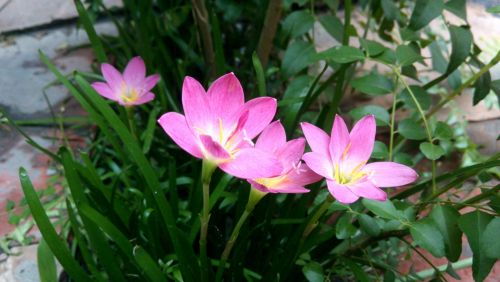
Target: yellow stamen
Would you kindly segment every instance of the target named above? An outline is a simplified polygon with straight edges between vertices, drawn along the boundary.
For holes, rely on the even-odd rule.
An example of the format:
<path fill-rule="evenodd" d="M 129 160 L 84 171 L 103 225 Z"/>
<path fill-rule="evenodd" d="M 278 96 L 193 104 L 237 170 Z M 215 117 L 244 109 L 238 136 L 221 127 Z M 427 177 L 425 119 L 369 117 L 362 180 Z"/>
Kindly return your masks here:
<path fill-rule="evenodd" d="M 223 138 L 223 128 L 222 119 L 220 118 L 218 119 L 219 123 L 219 137 L 220 143 L 222 146 Z"/>
<path fill-rule="evenodd" d="M 350 149 L 351 145 L 350 141 L 347 146 L 343 152 L 342 155 L 341 160 L 344 160 L 347 154 L 349 149 Z"/>
<path fill-rule="evenodd" d="M 124 102 L 129 103 L 136 101 L 138 98 L 138 92 L 133 88 L 130 89 L 125 87 L 122 92 L 122 93 L 121 97 Z"/>
<path fill-rule="evenodd" d="M 269 189 L 271 189 L 279 185 L 284 183 L 288 180 L 286 175 L 283 175 L 281 176 L 269 178 L 259 178 L 254 181 L 264 186 Z"/>

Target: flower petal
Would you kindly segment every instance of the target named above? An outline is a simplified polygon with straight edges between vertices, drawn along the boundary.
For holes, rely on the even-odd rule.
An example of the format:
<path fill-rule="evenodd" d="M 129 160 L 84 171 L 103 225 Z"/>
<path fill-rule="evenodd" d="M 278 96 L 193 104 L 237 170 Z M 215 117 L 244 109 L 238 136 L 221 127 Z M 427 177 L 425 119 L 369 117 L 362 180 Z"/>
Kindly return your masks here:
<path fill-rule="evenodd" d="M 227 159 L 231 157 L 230 156 L 228 152 L 218 143 L 213 141 L 213 139 L 208 135 L 199 135 L 200 140 L 205 150 L 205 151 L 210 155 L 207 157 L 212 158 L 216 161 L 222 161 Z"/>
<path fill-rule="evenodd" d="M 350 141 L 349 132 L 345 123 L 343 119 L 338 115 L 336 115 L 332 129 L 330 142 L 329 145 L 329 149 L 332 159 L 333 163 L 338 163 L 343 157 L 346 153 L 346 149 L 349 150 L 348 146 Z"/>
<path fill-rule="evenodd" d="M 212 134 L 213 126 L 214 119 L 208 102 L 208 98 L 202 85 L 195 79 L 187 76 L 184 80 L 182 91 L 182 103 L 187 123 L 193 128 L 203 131 L 202 134 Z"/>
<path fill-rule="evenodd" d="M 91 85 L 97 93 L 106 98 L 115 101 L 119 100 L 118 99 L 114 91 L 110 88 L 108 84 L 103 82 L 95 82 Z"/>
<path fill-rule="evenodd" d="M 301 125 L 302 130 L 309 146 L 313 152 L 317 152 L 323 155 L 328 158 L 330 158 L 329 147 L 330 137 L 321 129 L 312 124 L 306 122 L 302 122 Z"/>
<path fill-rule="evenodd" d="M 122 76 L 120 72 L 115 68 L 111 65 L 104 62 L 101 66 L 101 71 L 106 81 L 110 87 L 113 91 L 120 91 L 124 84 L 124 81 Z"/>
<path fill-rule="evenodd" d="M 239 151 L 234 160 L 232 160 L 219 165 L 220 168 L 227 173 L 236 177 L 246 179 L 251 179 L 271 177 L 279 175 L 282 171 L 282 167 L 278 159 L 271 154 L 262 150 L 254 148 L 246 148 Z"/>
<path fill-rule="evenodd" d="M 338 184 L 335 182 L 331 180 L 327 180 L 327 186 L 329 191 L 334 198 L 340 202 L 345 204 L 349 204 L 354 202 L 358 200 L 360 198 L 354 194 L 347 186 Z"/>
<path fill-rule="evenodd" d="M 128 62 L 128 63 L 124 71 L 123 76 L 125 83 L 129 86 L 135 87 L 138 88 L 142 88 L 141 85 L 143 82 L 145 78 L 146 72 L 145 64 L 142 58 L 138 56 L 133 58 Z"/>
<path fill-rule="evenodd" d="M 269 193 L 306 193 L 310 191 L 304 187 L 291 184 L 283 184 L 283 185 L 275 187 L 271 189 L 267 189 Z"/>
<path fill-rule="evenodd" d="M 208 97 L 210 104 L 210 106 L 216 118 L 220 118 L 224 121 L 227 121 L 235 112 L 239 110 L 244 103 L 244 96 L 243 89 L 239 81 L 233 73 L 229 73 L 222 76 L 212 83 L 207 92 Z"/>
<path fill-rule="evenodd" d="M 355 124 L 350 134 L 350 146 L 348 154 L 349 163 L 356 164 L 368 161 L 370 157 L 373 150 L 375 139 L 376 128 L 375 119 L 373 115 L 367 115 Z"/>
<path fill-rule="evenodd" d="M 287 142 L 278 149 L 275 153 L 276 157 L 281 161 L 284 170 L 286 171 L 297 165 L 300 161 L 303 155 L 305 147 L 305 138 L 297 138 Z"/>
<path fill-rule="evenodd" d="M 363 167 L 362 171 L 367 173 L 369 180 L 375 185 L 379 187 L 395 187 L 405 185 L 414 182 L 418 178 L 418 174 L 411 168 L 407 166 L 398 163 L 392 162 L 375 162 L 367 164 Z"/>
<path fill-rule="evenodd" d="M 309 168 L 318 174 L 328 179 L 332 179 L 333 177 L 333 166 L 330 160 L 325 156 L 317 152 L 310 152 L 305 154 L 304 154 L 302 158 L 305 162 Z"/>
<path fill-rule="evenodd" d="M 159 123 L 167 134 L 172 138 L 174 142 L 184 150 L 195 157 L 199 158 L 203 158 L 203 155 L 198 144 L 195 136 L 189 127 L 184 116 L 180 114 L 174 112 L 170 112 L 161 116 L 158 120 Z"/>
<path fill-rule="evenodd" d="M 273 122 L 266 127 L 263 131 L 258 138 L 256 142 L 255 147 L 269 152 L 275 152 L 278 148 L 286 143 L 286 134 L 284 128 L 279 120 Z"/>
<path fill-rule="evenodd" d="M 360 182 L 355 184 L 349 185 L 349 187 L 354 194 L 360 197 L 381 201 L 385 201 L 387 198 L 387 194 L 382 190 L 374 185 L 372 182 L 368 181 L 363 181 L 365 182 Z"/>
<path fill-rule="evenodd" d="M 130 105 L 138 105 L 150 102 L 152 100 L 156 97 L 155 96 L 152 92 L 148 92 L 142 95 L 136 100 L 130 103 Z"/>
<path fill-rule="evenodd" d="M 160 77 L 158 74 L 154 74 L 149 76 L 144 79 L 142 87 L 142 91 L 149 91 L 152 89 L 153 89 L 160 79 Z"/>
<path fill-rule="evenodd" d="M 303 186 L 311 184 L 319 181 L 324 177 L 320 175 L 311 170 L 306 164 L 303 163 L 299 165 L 297 169 L 291 170 L 287 173 L 287 177 L 288 181 L 293 183 L 296 185 Z"/>
<path fill-rule="evenodd" d="M 276 99 L 269 97 L 261 97 L 250 100 L 241 107 L 239 112 L 249 111 L 249 117 L 245 125 L 244 129 L 248 138 L 251 139 L 255 138 L 272 120 L 276 112 L 277 107 L 277 103 Z M 239 113 L 236 114 L 239 116 Z"/>

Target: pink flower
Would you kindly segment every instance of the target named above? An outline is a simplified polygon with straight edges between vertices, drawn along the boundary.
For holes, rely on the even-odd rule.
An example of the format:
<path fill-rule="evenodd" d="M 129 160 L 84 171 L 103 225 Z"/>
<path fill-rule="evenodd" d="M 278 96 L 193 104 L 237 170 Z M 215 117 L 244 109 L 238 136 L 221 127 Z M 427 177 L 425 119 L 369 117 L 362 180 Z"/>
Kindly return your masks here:
<path fill-rule="evenodd" d="M 259 178 L 248 180 L 253 187 L 263 192 L 270 193 L 303 193 L 310 192 L 303 186 L 319 181 L 322 177 L 310 170 L 308 166 L 302 163 L 301 160 L 305 147 L 305 138 L 294 139 L 287 142 L 284 128 L 279 121 L 275 121 L 266 127 L 257 140 L 255 147 L 274 155 L 282 163 L 282 170 L 280 174 L 276 176 L 267 178 Z"/>
<path fill-rule="evenodd" d="M 206 92 L 200 83 L 191 77 L 186 77 L 183 84 L 182 95 L 182 102 L 185 116 L 174 112 L 165 113 L 158 121 L 168 135 L 183 149 L 195 157 L 205 159 L 218 166 L 227 173 L 240 178 L 249 179 L 278 175 L 282 170 L 281 164 L 275 156 L 261 149 L 254 148 L 252 140 L 270 123 L 276 112 L 277 103 L 274 98 L 266 97 L 256 98 L 245 103 L 242 86 L 233 73 L 229 73 L 217 79 Z"/>
<path fill-rule="evenodd" d="M 303 158 L 307 165 L 315 172 L 325 177 L 329 191 L 339 202 L 348 204 L 356 201 L 361 197 L 382 201 L 387 200 L 387 194 L 379 187 L 394 187 L 408 184 L 416 180 L 418 176 L 414 170 L 404 165 L 392 162 L 376 162 L 367 164 L 374 146 L 376 126 L 374 116 L 369 114 L 356 123 L 350 133 L 343 119 L 337 115 L 334 122 L 331 137 L 327 135 L 324 131 L 309 123 L 301 123 L 302 129 L 312 152 L 304 154 Z"/>
<path fill-rule="evenodd" d="M 138 105 L 146 103 L 154 99 L 155 95 L 149 91 L 156 85 L 160 77 L 156 74 L 146 77 L 146 71 L 144 61 L 139 57 L 134 57 L 128 63 L 122 75 L 119 71 L 110 64 L 104 63 L 101 66 L 101 70 L 106 82 L 96 82 L 91 85 L 101 96 L 117 102 L 121 105 L 126 106 Z"/>

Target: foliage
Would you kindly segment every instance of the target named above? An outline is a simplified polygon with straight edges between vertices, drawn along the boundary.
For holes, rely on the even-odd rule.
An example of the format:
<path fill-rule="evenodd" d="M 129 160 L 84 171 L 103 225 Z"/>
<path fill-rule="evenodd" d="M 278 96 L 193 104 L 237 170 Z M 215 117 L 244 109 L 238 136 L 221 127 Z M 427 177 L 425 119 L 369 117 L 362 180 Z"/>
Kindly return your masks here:
<path fill-rule="evenodd" d="M 233 71 L 243 83 L 247 98 L 266 95 L 279 99 L 279 116 L 286 128 L 288 136 L 298 136 L 299 121 L 310 121 L 329 132 L 335 113 L 347 113 L 356 121 L 369 112 L 376 116 L 380 137 L 372 158 L 398 162 L 417 167 L 421 176 L 419 182 L 405 189 L 392 192 L 387 202 L 365 200 L 349 205 L 329 202 L 324 183 L 311 185 L 309 194 L 270 195 L 260 202 L 244 225 L 225 266 L 224 281 L 256 280 L 269 281 L 294 279 L 312 281 L 332 280 L 341 277 L 346 280 L 414 281 L 431 277 L 442 279 L 444 271 L 452 272 L 454 267 L 442 269 L 431 264 L 433 271 L 422 273 L 401 273 L 398 268 L 403 252 L 411 250 L 427 259 L 417 246 L 453 263 L 460 259 L 462 234 L 466 236 L 474 254 L 472 265 L 476 281 L 484 281 L 498 255 L 493 235 L 498 233 L 499 185 L 493 186 L 489 180 L 498 178 L 499 154 L 485 157 L 478 154 L 453 110 L 448 119 L 439 121 L 434 115 L 466 89 L 474 88 L 474 103 L 479 103 L 491 90 L 498 94 L 497 81 L 491 81 L 489 69 L 500 61 L 500 52 L 486 63 L 477 58 L 482 52 L 474 42 L 468 25 L 465 1 L 400 1 L 384 0 L 360 1 L 355 5 L 349 1 L 245 1 L 144 1 L 124 0 L 124 7 L 118 14 L 104 8 L 99 1 L 93 1 L 89 11 L 77 0 L 80 23 L 87 33 L 98 62 L 112 61 L 122 67 L 132 56 L 141 55 L 149 68 L 161 74 L 162 80 L 154 90 L 158 97 L 154 102 L 140 106 L 133 117 L 139 135 L 134 137 L 129 127 L 125 109 L 102 99 L 90 86 L 88 74 L 78 72 L 65 77 L 42 52 L 41 59 L 88 113 L 88 119 L 97 126 L 85 151 L 76 152 L 64 145 L 53 158 L 62 166 L 67 183 L 66 187 L 68 224 L 59 225 L 63 231 L 58 234 L 49 220 L 30 182 L 27 172 L 21 169 L 20 176 L 27 202 L 45 240 L 40 249 L 40 257 L 54 255 L 71 279 L 77 281 L 157 281 L 170 280 L 196 281 L 213 279 L 225 244 L 245 207 L 249 192 L 247 183 L 215 171 L 210 188 L 210 221 L 208 227 L 208 268 L 201 268 L 197 241 L 202 205 L 201 163 L 180 150 L 155 123 L 160 113 L 181 110 L 180 89 L 185 75 L 202 79 L 205 85 L 221 74 Z M 112 19 L 118 30 L 118 36 L 97 35 L 91 21 L 101 14 Z M 316 29 L 324 29 L 337 42 L 321 53 L 315 49 Z M 391 97 L 393 102 L 389 109 L 378 105 L 359 106 L 355 101 L 374 96 Z M 462 155 L 462 166 L 456 169 L 440 168 L 444 160 Z M 448 23 L 445 10 L 459 17 L 462 25 Z M 478 195 L 469 194 L 471 186 L 481 188 Z M 450 42 L 443 41 L 443 29 L 449 34 Z M 461 75 L 464 65 L 474 71 Z M 406 118 L 396 120 L 396 113 L 404 113 Z M 473 210 L 461 215 L 465 207 Z M 47 268 L 46 277 L 53 275 Z"/>

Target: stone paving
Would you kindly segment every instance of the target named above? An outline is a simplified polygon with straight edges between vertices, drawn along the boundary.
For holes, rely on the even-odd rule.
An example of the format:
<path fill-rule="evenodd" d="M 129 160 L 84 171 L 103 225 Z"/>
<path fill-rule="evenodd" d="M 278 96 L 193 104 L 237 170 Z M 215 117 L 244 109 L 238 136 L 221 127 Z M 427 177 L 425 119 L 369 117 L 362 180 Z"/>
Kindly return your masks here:
<path fill-rule="evenodd" d="M 85 31 L 75 29 L 75 24 L 68 20 L 75 18 L 76 13 L 72 1 L 64 0 L 0 0 L 0 33 L 9 33 L 0 40 L 0 107 L 6 109 L 11 116 L 17 119 L 35 119 L 50 116 L 49 107 L 43 96 L 43 89 L 50 82 L 54 80 L 53 76 L 38 59 L 38 50 L 41 50 L 51 58 L 58 68 L 68 73 L 74 70 L 89 70 L 93 57 L 91 51 L 87 48 L 79 49 L 68 53 L 64 52 L 68 46 L 74 46 L 87 42 Z M 25 143 L 22 137 L 11 129 L 0 123 L 0 237 L 13 229 L 8 223 L 5 209 L 6 199 L 18 201 L 22 196 L 18 179 L 18 169 L 21 165 L 27 169 L 36 188 L 44 188 L 47 180 L 53 172 L 50 168 L 48 159 Z M 496 136 L 500 130 L 500 112 L 498 108 L 491 110 L 483 103 L 475 107 L 471 105 L 470 93 L 464 93 L 457 101 L 457 105 L 462 109 L 464 119 L 469 122 L 468 131 L 474 141 L 483 146 L 481 153 L 490 154 L 498 152 L 499 146 Z M 36 245 L 17 249 L 24 255 L 8 257 L 4 254 L 0 254 L 0 282 L 21 281 L 39 281 L 36 265 Z M 475 37 L 485 44 L 489 42 L 500 43 L 500 19 L 484 13 L 482 8 L 475 6 L 474 10 L 468 13 Z M 43 127 L 24 128 L 40 144 L 47 147 L 57 145 L 53 139 L 47 138 L 55 134 L 54 129 Z M 66 103 L 67 93 L 61 86 L 48 88 L 45 92 L 51 104 L 57 109 Z M 430 267 L 415 254 L 415 259 L 402 266 L 406 270 L 412 265 L 417 270 L 427 269 Z M 113 24 L 102 22 L 96 25 L 98 33 L 115 34 Z M 486 282 L 500 281 L 500 265 L 498 262 Z M 470 268 L 458 271 L 464 281 L 472 281 Z M 493 70 L 493 78 L 500 78 L 500 67 Z M 470 251 L 464 242 L 464 257 L 470 257 Z M 115 6 L 121 3 L 117 0 L 105 1 L 108 5 Z M 447 112 L 442 112 L 441 116 L 446 116 Z"/>

